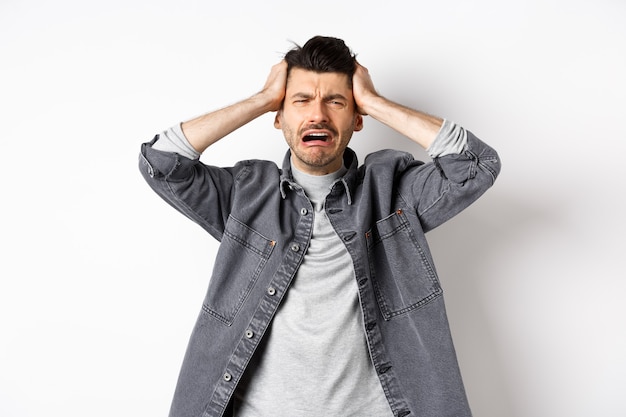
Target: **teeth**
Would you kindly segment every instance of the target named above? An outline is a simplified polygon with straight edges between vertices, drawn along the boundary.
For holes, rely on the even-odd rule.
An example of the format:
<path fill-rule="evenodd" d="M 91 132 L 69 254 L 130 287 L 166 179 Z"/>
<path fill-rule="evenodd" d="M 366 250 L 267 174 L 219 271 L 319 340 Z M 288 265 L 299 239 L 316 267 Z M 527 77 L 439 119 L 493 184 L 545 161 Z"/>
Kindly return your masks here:
<path fill-rule="evenodd" d="M 329 135 L 328 133 L 322 132 L 313 132 L 303 137 L 303 140 L 306 141 L 318 140 L 325 141 L 328 139 Z"/>

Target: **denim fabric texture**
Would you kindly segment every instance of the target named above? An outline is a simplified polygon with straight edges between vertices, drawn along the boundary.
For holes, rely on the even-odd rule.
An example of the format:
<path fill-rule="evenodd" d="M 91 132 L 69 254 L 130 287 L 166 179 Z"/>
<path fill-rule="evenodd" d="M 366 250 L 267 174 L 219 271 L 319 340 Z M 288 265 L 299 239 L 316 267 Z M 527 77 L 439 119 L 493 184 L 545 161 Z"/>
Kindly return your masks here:
<path fill-rule="evenodd" d="M 441 288 L 425 235 L 470 205 L 493 184 L 500 170 L 500 161 L 496 151 L 468 132 L 467 145 L 462 153 L 442 156 L 429 163 L 415 160 L 409 153 L 385 150 L 369 154 L 360 167 L 355 153 L 349 147 L 343 156 L 347 174 L 334 183 L 325 201 L 326 213 L 337 234 L 343 241 L 353 261 L 370 356 L 394 416 L 445 417 L 471 416 L 449 328 Z M 172 206 L 198 224 L 220 242 L 208 289 L 184 358 L 169 417 L 214 417 L 228 415 L 232 395 L 255 351 L 260 344 L 307 250 L 313 227 L 313 207 L 301 188 L 292 180 L 289 151 L 281 168 L 269 161 L 247 160 L 228 168 L 212 167 L 176 154 L 152 149 L 153 141 L 142 145 L 139 161 L 140 171 L 153 190 Z"/>

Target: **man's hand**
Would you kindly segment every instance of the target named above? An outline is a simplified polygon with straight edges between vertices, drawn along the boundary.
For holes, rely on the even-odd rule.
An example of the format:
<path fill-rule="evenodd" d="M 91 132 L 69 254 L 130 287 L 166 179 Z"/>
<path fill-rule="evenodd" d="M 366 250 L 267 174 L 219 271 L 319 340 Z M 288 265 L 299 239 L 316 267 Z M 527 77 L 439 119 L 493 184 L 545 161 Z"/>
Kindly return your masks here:
<path fill-rule="evenodd" d="M 386 99 L 377 92 L 367 69 L 357 62 L 357 67 L 353 76 L 353 94 L 357 112 L 363 115 L 367 115 L 390 127 L 427 149 L 435 138 L 443 121 L 439 118 L 407 107 Z"/>
<path fill-rule="evenodd" d="M 367 107 L 369 99 L 374 98 L 379 96 L 374 86 L 373 82 L 367 69 L 357 62 L 357 66 L 353 76 L 353 95 L 357 108 L 357 112 L 362 115 L 368 115 Z"/>
<path fill-rule="evenodd" d="M 287 66 L 288 68 L 287 61 L 283 60 L 272 67 L 269 75 L 263 88 L 259 94 L 265 96 L 269 103 L 269 111 L 276 111 L 280 109 L 282 105 L 285 96 L 287 76 Z"/>
<path fill-rule="evenodd" d="M 249 98 L 234 104 L 183 123 L 182 128 L 184 134 L 193 148 L 201 153 L 208 147 L 225 136 L 263 114 L 280 109 L 285 95 L 287 72 L 287 64 L 284 60 L 273 66 L 262 90 L 258 93 Z"/>

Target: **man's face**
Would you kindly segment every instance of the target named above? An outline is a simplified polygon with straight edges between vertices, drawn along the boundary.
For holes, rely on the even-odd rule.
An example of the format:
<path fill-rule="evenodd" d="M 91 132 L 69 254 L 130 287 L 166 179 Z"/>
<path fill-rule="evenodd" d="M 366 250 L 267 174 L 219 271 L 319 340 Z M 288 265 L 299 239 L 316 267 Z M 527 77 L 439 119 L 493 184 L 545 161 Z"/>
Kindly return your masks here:
<path fill-rule="evenodd" d="M 289 74 L 283 108 L 276 113 L 275 128 L 281 129 L 292 152 L 292 161 L 297 169 L 312 175 L 325 175 L 341 168 L 343 161 L 343 154 L 354 131 L 362 130 L 363 124 L 362 116 L 356 112 L 353 95 L 347 75 L 338 73 L 318 73 L 297 68 L 292 68 Z"/>

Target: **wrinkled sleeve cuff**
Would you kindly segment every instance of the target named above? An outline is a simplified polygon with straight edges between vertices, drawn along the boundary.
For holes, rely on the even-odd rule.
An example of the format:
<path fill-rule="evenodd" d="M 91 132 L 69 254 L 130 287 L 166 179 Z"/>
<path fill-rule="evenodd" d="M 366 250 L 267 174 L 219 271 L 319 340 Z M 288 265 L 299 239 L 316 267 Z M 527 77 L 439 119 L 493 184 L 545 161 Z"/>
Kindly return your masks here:
<path fill-rule="evenodd" d="M 201 154 L 194 149 L 190 144 L 183 132 L 180 123 L 166 130 L 160 134 L 158 139 L 152 146 L 154 149 L 167 152 L 173 152 L 190 159 L 199 159 Z"/>
<path fill-rule="evenodd" d="M 428 153 L 431 158 L 436 158 L 451 154 L 461 154 L 466 147 L 467 143 L 467 133 L 464 128 L 448 120 L 445 119 L 435 139 L 427 150 Z"/>

